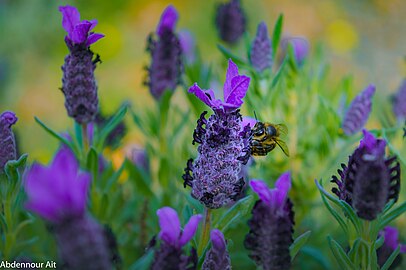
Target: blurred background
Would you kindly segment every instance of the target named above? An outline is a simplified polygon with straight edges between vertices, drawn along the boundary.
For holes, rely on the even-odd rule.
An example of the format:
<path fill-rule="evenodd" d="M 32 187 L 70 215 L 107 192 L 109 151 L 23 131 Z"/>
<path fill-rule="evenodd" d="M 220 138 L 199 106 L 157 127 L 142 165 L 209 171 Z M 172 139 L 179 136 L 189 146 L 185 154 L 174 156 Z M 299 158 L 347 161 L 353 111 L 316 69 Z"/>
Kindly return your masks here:
<path fill-rule="evenodd" d="M 65 32 L 61 26 L 62 17 L 57 6 L 68 4 L 77 6 L 82 15 L 82 19 L 90 19 L 97 18 L 99 22 L 95 30 L 107 36 L 92 46 L 92 50 L 100 55 L 103 62 L 96 70 L 102 112 L 111 114 L 124 101 L 128 100 L 136 106 L 149 104 L 153 102 L 148 90 L 142 83 L 146 76 L 144 68 L 149 62 L 148 56 L 145 51 L 147 35 L 155 29 L 162 11 L 171 2 L 180 12 L 179 30 L 187 28 L 194 34 L 203 58 L 216 64 L 223 59 L 215 44 L 220 43 L 214 24 L 215 8 L 220 1 L 210 0 L 203 1 L 193 0 L 185 1 L 131 0 L 100 1 L 94 0 L 81 1 L 15 0 L 0 0 L 0 34 L 2 38 L 0 45 L 0 111 L 14 110 L 20 119 L 16 127 L 20 147 L 23 152 L 29 152 L 31 160 L 48 161 L 57 146 L 57 141 L 52 139 L 33 121 L 36 115 L 55 130 L 62 131 L 72 124 L 65 111 L 64 98 L 60 90 L 62 73 L 61 69 L 67 49 L 64 43 Z M 369 82 L 377 85 L 378 94 L 387 98 L 396 90 L 405 74 L 406 23 L 404 16 L 406 9 L 406 0 L 323 0 L 288 0 L 282 1 L 270 0 L 252 1 L 242 0 L 242 4 L 247 13 L 249 33 L 253 36 L 258 23 L 264 20 L 271 30 L 278 15 L 282 12 L 285 16 L 284 25 L 285 34 L 304 36 L 310 41 L 312 50 L 322 48 L 330 66 L 332 83 L 347 75 L 352 75 L 354 84 L 360 92 Z M 130 132 L 125 139 L 125 143 L 141 143 L 141 138 L 130 125 Z"/>

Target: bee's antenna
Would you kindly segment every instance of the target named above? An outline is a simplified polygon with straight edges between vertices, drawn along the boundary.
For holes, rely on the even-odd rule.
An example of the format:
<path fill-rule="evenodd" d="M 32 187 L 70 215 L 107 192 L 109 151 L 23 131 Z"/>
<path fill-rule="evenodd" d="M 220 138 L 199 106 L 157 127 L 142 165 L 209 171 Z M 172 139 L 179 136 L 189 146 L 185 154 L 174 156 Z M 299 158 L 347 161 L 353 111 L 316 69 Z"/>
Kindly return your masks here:
<path fill-rule="evenodd" d="M 254 109 L 254 114 L 256 121 L 257 123 L 258 121 L 257 116 L 255 111 Z"/>

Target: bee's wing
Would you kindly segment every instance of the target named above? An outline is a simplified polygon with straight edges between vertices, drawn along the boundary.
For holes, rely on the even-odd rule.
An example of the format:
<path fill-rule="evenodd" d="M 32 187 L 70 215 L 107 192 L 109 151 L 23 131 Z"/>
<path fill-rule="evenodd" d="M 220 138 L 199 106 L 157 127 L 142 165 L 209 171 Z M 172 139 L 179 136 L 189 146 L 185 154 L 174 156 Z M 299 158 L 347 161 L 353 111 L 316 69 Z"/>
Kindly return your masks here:
<path fill-rule="evenodd" d="M 280 134 L 285 135 L 289 134 L 288 133 L 288 129 L 286 125 L 284 124 L 279 124 L 275 125 L 278 130 Z"/>
<path fill-rule="evenodd" d="M 289 150 L 285 142 L 277 138 L 276 140 L 275 138 L 275 141 L 282 150 L 283 151 L 285 155 L 289 157 Z"/>

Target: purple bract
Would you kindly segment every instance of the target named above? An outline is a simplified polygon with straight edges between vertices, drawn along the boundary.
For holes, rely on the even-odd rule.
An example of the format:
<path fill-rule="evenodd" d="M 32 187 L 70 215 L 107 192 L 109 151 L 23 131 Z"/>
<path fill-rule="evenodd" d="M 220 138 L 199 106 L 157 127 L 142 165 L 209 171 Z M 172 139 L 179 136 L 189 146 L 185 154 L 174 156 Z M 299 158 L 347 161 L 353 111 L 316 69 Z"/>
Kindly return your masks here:
<path fill-rule="evenodd" d="M 3 171 L 4 167 L 8 161 L 16 159 L 17 155 L 15 139 L 14 134 L 12 131 L 11 127 L 16 123 L 18 119 L 14 112 L 8 111 L 4 111 L 0 116 L 0 175 Z"/>

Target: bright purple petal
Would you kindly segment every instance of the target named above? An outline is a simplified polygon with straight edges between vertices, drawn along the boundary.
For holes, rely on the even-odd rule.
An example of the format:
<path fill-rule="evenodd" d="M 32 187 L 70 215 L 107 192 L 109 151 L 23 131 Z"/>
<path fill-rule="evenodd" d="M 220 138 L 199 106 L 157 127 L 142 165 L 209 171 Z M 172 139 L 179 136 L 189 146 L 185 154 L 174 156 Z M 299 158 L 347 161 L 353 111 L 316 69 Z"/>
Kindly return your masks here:
<path fill-rule="evenodd" d="M 104 37 L 106 35 L 99 33 L 91 33 L 88 37 L 86 43 L 86 45 L 87 47 L 96 42 L 100 39 Z"/>
<path fill-rule="evenodd" d="M 269 205 L 270 205 L 272 196 L 269 188 L 265 182 L 261 180 L 251 180 L 249 183 L 249 184 L 254 192 L 258 194 L 258 195 L 261 200 Z"/>
<path fill-rule="evenodd" d="M 250 83 L 250 78 L 246 76 L 242 75 L 241 76 L 237 76 L 232 79 L 231 82 L 231 91 L 227 97 L 225 98 L 225 102 L 231 104 L 236 105 L 234 106 L 240 107 L 243 103 L 242 99 L 243 99 L 246 94 L 247 91 Z"/>
<path fill-rule="evenodd" d="M 209 89 L 210 90 L 203 90 L 195 83 L 194 85 L 189 88 L 188 92 L 191 93 L 195 94 L 200 100 L 213 109 L 219 109 L 220 107 L 221 101 L 217 99 L 216 101 L 215 96 L 213 90 Z"/>
<path fill-rule="evenodd" d="M 74 43 L 79 44 L 84 42 L 88 39 L 87 38 L 90 28 L 93 25 L 89 22 L 82 22 L 74 26 L 74 30 L 70 33 L 69 37 L 72 41 Z"/>
<path fill-rule="evenodd" d="M 371 133 L 367 130 L 363 129 L 364 138 L 360 141 L 360 144 L 359 148 L 365 148 L 368 153 L 377 157 L 381 157 L 385 155 L 385 151 L 386 143 L 384 140 L 378 139 Z"/>
<path fill-rule="evenodd" d="M 191 217 L 188 222 L 185 226 L 179 241 L 179 243 L 181 247 L 188 243 L 193 237 L 198 227 L 200 221 L 202 217 L 201 215 L 195 215 Z"/>
<path fill-rule="evenodd" d="M 275 185 L 275 189 L 271 190 L 273 197 L 273 203 L 278 206 L 279 206 L 283 205 L 287 197 L 287 195 L 291 187 L 291 183 L 290 172 L 285 172 L 287 173 L 282 174 L 276 182 Z"/>
<path fill-rule="evenodd" d="M 243 119 L 241 123 L 242 128 L 248 125 L 251 127 L 249 128 L 253 128 L 257 122 L 257 120 L 253 118 L 249 117 L 243 117 Z"/>
<path fill-rule="evenodd" d="M 161 18 L 157 28 L 157 33 L 158 35 L 162 35 L 166 29 L 168 29 L 174 31 L 178 18 L 178 14 L 175 8 L 171 5 L 169 5 L 163 12 L 161 16 Z"/>
<path fill-rule="evenodd" d="M 69 35 L 73 32 L 76 25 L 80 23 L 80 14 L 78 10 L 75 7 L 67 5 L 68 6 L 60 6 L 59 9 L 63 16 L 62 23 L 63 28 L 64 28 Z"/>
<path fill-rule="evenodd" d="M 212 244 L 217 250 L 224 251 L 226 248 L 226 244 L 223 233 L 219 230 L 218 229 L 214 229 L 213 231 L 212 229 L 210 236 Z"/>
<path fill-rule="evenodd" d="M 159 236 L 159 237 L 167 243 L 171 245 L 176 246 L 177 245 L 179 234 L 180 236 L 181 228 L 180 223 L 177 212 L 173 209 L 169 207 L 164 207 L 156 211 L 159 219 L 159 223 L 161 230 Z"/>
<path fill-rule="evenodd" d="M 228 68 L 226 73 L 226 77 L 223 90 L 224 92 L 224 100 L 226 103 L 229 97 L 232 92 L 232 79 L 237 76 L 238 76 L 238 68 L 236 64 L 230 59 L 229 58 Z"/>
<path fill-rule="evenodd" d="M 97 19 L 93 19 L 89 21 L 87 20 L 85 20 L 85 22 L 89 22 L 91 25 L 89 31 L 93 30 L 98 23 L 98 20 Z"/>

